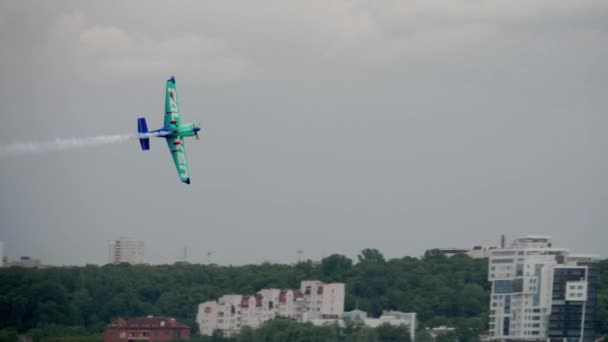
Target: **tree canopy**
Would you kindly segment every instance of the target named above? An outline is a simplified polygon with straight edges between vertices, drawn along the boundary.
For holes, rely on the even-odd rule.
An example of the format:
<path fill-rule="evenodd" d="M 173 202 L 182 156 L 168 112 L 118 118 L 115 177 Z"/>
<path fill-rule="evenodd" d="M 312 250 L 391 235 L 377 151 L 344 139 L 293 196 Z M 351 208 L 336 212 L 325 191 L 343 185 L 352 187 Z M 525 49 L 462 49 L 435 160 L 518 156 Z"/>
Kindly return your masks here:
<path fill-rule="evenodd" d="M 0 269 L 0 335 L 34 330 L 43 333 L 51 327 L 70 327 L 84 334 L 99 334 L 110 321 L 118 316 L 126 318 L 149 315 L 170 316 L 192 327 L 193 334 L 199 332 L 195 319 L 198 304 L 231 293 L 251 294 L 264 288 L 299 288 L 299 281 L 317 279 L 327 282 L 346 282 L 345 310 L 361 309 L 376 317 L 384 310 L 394 310 L 417 313 L 422 326 L 451 324 L 473 333 L 487 329 L 487 319 L 490 285 L 487 280 L 487 260 L 460 255 L 449 258 L 430 250 L 421 258 L 408 257 L 387 260 L 377 249 L 365 249 L 359 254 L 357 264 L 344 255 L 333 254 L 316 263 L 309 260 L 292 265 L 264 263 L 259 265 L 226 266 L 179 263 L 172 265 L 116 265 L 72 267 L 54 267 L 46 269 L 30 269 L 14 267 Z M 600 283 L 598 287 L 598 332 L 608 334 L 608 259 L 600 263 Z M 297 331 L 304 328 L 292 326 L 294 322 L 276 321 L 268 326 L 284 324 Z M 381 329 L 373 334 L 383 334 Z"/>

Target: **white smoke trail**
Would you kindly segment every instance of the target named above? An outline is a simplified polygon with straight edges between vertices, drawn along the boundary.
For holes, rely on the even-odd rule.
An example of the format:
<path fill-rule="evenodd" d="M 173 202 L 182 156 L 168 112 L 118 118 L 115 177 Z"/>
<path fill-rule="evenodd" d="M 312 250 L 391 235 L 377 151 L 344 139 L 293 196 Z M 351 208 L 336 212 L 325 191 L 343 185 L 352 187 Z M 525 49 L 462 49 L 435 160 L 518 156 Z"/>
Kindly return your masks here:
<path fill-rule="evenodd" d="M 169 133 L 172 133 L 169 131 L 162 131 L 160 132 L 156 132 L 138 133 L 137 136 L 139 138 L 145 138 L 156 137 L 165 136 Z"/>
<path fill-rule="evenodd" d="M 43 153 L 47 152 L 78 148 L 82 148 L 101 145 L 120 143 L 136 137 L 134 134 L 124 134 L 122 135 L 108 135 L 92 137 L 78 138 L 59 138 L 53 141 L 39 142 L 16 142 L 6 145 L 0 146 L 0 158 L 12 157 L 29 154 Z"/>

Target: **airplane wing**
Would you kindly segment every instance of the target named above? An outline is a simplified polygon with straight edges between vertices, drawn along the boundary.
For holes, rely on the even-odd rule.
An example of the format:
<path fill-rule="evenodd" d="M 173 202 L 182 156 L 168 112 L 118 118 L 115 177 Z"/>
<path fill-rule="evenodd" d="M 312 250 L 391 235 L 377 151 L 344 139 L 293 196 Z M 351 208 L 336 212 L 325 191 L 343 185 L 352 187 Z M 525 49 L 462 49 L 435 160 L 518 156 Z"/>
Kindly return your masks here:
<path fill-rule="evenodd" d="M 164 127 L 178 127 L 181 123 L 181 116 L 178 103 L 178 97 L 174 77 L 167 80 L 166 89 L 165 114 Z"/>
<path fill-rule="evenodd" d="M 166 139 L 171 153 L 179 176 L 182 182 L 190 184 L 189 169 L 186 154 L 185 146 L 183 137 L 178 136 L 176 137 L 167 137 Z"/>

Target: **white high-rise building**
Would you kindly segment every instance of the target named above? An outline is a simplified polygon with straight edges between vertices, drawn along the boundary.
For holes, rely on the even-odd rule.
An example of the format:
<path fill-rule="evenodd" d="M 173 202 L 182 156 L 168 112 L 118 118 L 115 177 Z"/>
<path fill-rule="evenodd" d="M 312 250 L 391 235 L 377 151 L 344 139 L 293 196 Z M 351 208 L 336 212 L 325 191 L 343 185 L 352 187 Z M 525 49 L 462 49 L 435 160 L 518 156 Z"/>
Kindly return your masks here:
<path fill-rule="evenodd" d="M 144 263 L 144 242 L 142 241 L 141 241 L 123 237 L 117 240 L 110 241 L 109 248 L 109 262 L 113 264 L 123 263 L 123 262 L 131 264 L 139 264 Z"/>
<path fill-rule="evenodd" d="M 510 247 L 493 250 L 490 255 L 488 277 L 492 285 L 489 318 L 489 335 L 490 340 L 511 341 L 544 341 L 562 336 L 558 328 L 562 323 L 561 313 L 555 312 L 552 316 L 552 311 L 563 310 L 561 304 L 568 305 L 568 310 L 578 307 L 579 312 L 583 301 L 570 301 L 561 299 L 564 285 L 563 269 L 572 269 L 574 272 L 566 272 L 574 277 L 576 284 L 584 283 L 586 288 L 587 266 L 583 266 L 580 260 L 570 254 L 568 249 L 553 247 L 549 236 L 531 235 L 524 238 L 516 239 Z M 587 310 L 595 310 L 591 306 Z"/>
<path fill-rule="evenodd" d="M 242 295 L 234 294 L 221 296 L 218 300 L 200 303 L 196 320 L 199 325 L 200 332 L 204 335 L 212 335 L 215 330 L 220 330 L 226 336 L 232 336 L 238 333 L 242 326 L 257 327 L 263 323 L 278 316 L 292 318 L 302 321 L 306 314 L 310 314 L 320 318 L 341 318 L 344 306 L 345 287 L 343 283 L 336 283 L 326 284 L 319 281 L 302 281 L 300 290 L 263 289 L 253 295 Z"/>

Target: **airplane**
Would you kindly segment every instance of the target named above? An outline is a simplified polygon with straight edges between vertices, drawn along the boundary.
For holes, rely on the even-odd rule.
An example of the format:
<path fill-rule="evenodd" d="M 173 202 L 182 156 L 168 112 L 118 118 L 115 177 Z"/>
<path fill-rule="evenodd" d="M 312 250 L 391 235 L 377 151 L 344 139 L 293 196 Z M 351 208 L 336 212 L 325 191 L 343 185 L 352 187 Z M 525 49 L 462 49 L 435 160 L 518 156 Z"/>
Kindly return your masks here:
<path fill-rule="evenodd" d="M 166 94 L 164 123 L 163 127 L 156 130 L 148 131 L 145 117 L 138 118 L 138 137 L 142 150 L 146 151 L 150 149 L 149 137 L 161 137 L 166 139 L 170 151 L 180 179 L 182 183 L 190 184 L 190 177 L 188 164 L 186 156 L 185 143 L 184 138 L 195 136 L 198 141 L 199 138 L 198 133 L 201 129 L 198 125 L 191 123 L 182 124 L 180 110 L 179 111 L 177 92 L 175 84 L 175 79 L 173 76 L 166 82 Z"/>

